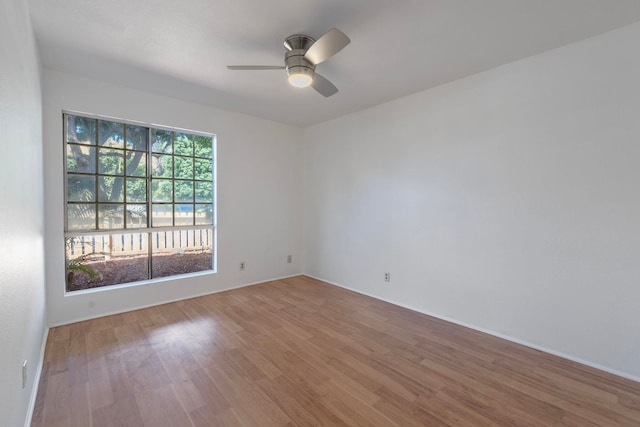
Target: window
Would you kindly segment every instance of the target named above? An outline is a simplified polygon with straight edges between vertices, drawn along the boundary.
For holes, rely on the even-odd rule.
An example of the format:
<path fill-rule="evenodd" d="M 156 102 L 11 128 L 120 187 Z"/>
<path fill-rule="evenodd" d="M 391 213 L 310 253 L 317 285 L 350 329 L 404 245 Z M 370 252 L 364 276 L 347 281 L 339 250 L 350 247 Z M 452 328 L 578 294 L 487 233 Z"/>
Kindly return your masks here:
<path fill-rule="evenodd" d="M 144 126 L 138 123 L 63 113 L 65 157 L 65 235 L 66 289 L 72 291 L 127 283 L 214 269 L 215 229 L 214 183 L 215 161 L 215 136 L 166 128 Z"/>

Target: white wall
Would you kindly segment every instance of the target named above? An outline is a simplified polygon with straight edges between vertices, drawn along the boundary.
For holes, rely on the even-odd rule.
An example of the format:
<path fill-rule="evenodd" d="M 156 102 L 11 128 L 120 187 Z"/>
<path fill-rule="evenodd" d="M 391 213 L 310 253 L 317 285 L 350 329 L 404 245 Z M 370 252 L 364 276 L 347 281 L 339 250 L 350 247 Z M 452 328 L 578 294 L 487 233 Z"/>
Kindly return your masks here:
<path fill-rule="evenodd" d="M 36 374 L 45 327 L 45 303 L 43 245 L 42 144 L 40 77 L 40 66 L 26 4 L 23 0 L 0 1 L 0 128 L 2 132 L 2 165 L 0 169 L 0 414 L 0 423 L 4 426 L 19 426 L 25 423 L 32 391 L 37 380 Z M 27 386 L 22 388 L 21 365 L 25 358 L 29 364 Z"/>
<path fill-rule="evenodd" d="M 301 168 L 302 158 L 301 129 L 98 81 L 45 68 L 43 82 L 45 178 L 46 236 L 45 240 L 48 322 L 53 325 L 217 291 L 246 284 L 300 273 L 302 249 L 302 199 Z M 87 294 L 64 296 L 63 189 L 62 109 L 96 114 L 217 134 L 218 182 L 218 273 L 162 282 L 149 285 L 95 291 Z M 239 271 L 240 261 L 246 262 L 246 271 Z M 286 256 L 292 254 L 294 263 L 286 264 Z"/>
<path fill-rule="evenodd" d="M 520 340 L 638 378 L 640 366 L 640 112 L 640 23 L 304 130 L 305 134 L 305 199 L 306 273 L 420 310 Z M 391 284 L 383 281 L 384 271 L 391 272 Z"/>

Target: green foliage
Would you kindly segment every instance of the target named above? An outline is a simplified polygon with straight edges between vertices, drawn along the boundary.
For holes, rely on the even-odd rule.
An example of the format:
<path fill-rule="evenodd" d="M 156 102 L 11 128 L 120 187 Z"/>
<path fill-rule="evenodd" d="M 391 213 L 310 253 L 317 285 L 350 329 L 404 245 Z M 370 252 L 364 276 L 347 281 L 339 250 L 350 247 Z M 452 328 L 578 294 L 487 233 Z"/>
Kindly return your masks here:
<path fill-rule="evenodd" d="M 175 181 L 174 185 L 175 189 L 175 202 L 179 203 L 182 202 L 193 202 L 194 198 L 193 185 L 193 181 Z"/>
<path fill-rule="evenodd" d="M 124 124 L 102 120 L 98 120 L 98 145 L 100 146 L 123 149 L 124 147 Z"/>
<path fill-rule="evenodd" d="M 99 148 L 98 153 L 98 171 L 100 174 L 119 175 L 124 175 L 124 152 L 123 150 L 107 148 Z"/>
<path fill-rule="evenodd" d="M 174 174 L 175 178 L 180 179 L 193 179 L 193 172 L 194 174 L 193 165 L 193 159 L 190 157 L 174 156 Z"/>
<path fill-rule="evenodd" d="M 195 152 L 195 156 L 200 158 L 211 159 L 213 158 L 212 143 L 213 142 L 212 138 L 203 136 L 194 136 Z"/>
<path fill-rule="evenodd" d="M 119 205 L 135 203 L 147 204 L 147 172 L 152 176 L 152 203 L 213 203 L 212 168 L 213 140 L 209 137 L 131 125 L 70 115 L 66 115 L 67 166 L 68 180 L 68 200 L 72 202 L 100 203 L 100 209 L 106 208 L 106 203 Z M 95 222 L 87 217 L 78 227 L 90 229 Z M 151 155 L 149 166 L 151 171 L 147 171 L 147 155 Z M 69 211 L 70 219 L 75 222 L 74 211 Z M 147 146 L 151 143 L 151 154 L 147 154 Z M 96 174 L 98 178 L 83 174 Z"/>
<path fill-rule="evenodd" d="M 73 278 L 75 273 L 79 273 L 87 275 L 92 280 L 93 280 L 99 277 L 99 273 L 90 266 L 86 264 L 90 256 L 94 255 L 96 254 L 86 254 L 79 257 L 72 259 L 67 258 L 66 265 L 68 285 L 72 285 Z M 78 237 L 66 238 L 65 243 L 67 250 L 67 254 L 76 246 L 80 245 L 80 241 Z"/>
<path fill-rule="evenodd" d="M 148 141 L 147 129 L 139 126 L 127 125 L 126 128 L 126 140 L 125 145 L 128 150 L 132 150 L 147 151 L 147 139 Z"/>
<path fill-rule="evenodd" d="M 193 136 L 181 133 L 175 133 L 174 140 L 174 154 L 178 155 L 189 156 L 193 156 L 194 152 Z"/>
<path fill-rule="evenodd" d="M 73 174 L 69 173 L 67 177 L 67 197 L 69 201 L 80 202 L 95 202 L 95 178 L 91 176 Z"/>
<path fill-rule="evenodd" d="M 84 144 L 95 144 L 96 138 L 96 120 L 77 116 L 67 115 L 67 141 L 70 142 Z"/>
<path fill-rule="evenodd" d="M 145 203 L 147 199 L 147 193 L 146 178 L 126 178 L 126 198 L 128 203 Z"/>
<path fill-rule="evenodd" d="M 86 274 L 89 278 L 93 280 L 98 278 L 99 274 L 96 270 L 89 266 L 85 264 L 86 260 L 86 256 L 81 257 L 77 258 L 67 261 L 67 272 L 81 273 Z"/>
<path fill-rule="evenodd" d="M 213 203 L 213 186 L 211 182 L 195 182 L 195 198 L 196 202 Z"/>
<path fill-rule="evenodd" d="M 146 153 L 134 151 L 127 151 L 126 156 L 126 174 L 129 176 L 139 176 L 143 177 L 147 175 Z"/>
<path fill-rule="evenodd" d="M 152 202 L 173 202 L 173 188 L 171 180 L 163 179 L 152 179 Z"/>
<path fill-rule="evenodd" d="M 152 177 L 167 178 L 173 178 L 173 156 L 169 155 L 152 154 Z"/>
<path fill-rule="evenodd" d="M 212 161 L 209 159 L 195 159 L 194 163 L 195 169 L 195 180 L 212 181 Z"/>
<path fill-rule="evenodd" d="M 101 176 L 98 178 L 99 184 L 99 202 L 124 202 L 123 189 L 123 178 L 119 177 L 109 176 Z"/>
<path fill-rule="evenodd" d="M 168 154 L 173 151 L 172 142 L 172 132 L 164 130 L 156 129 L 151 129 L 151 151 L 154 153 L 163 153 Z"/>
<path fill-rule="evenodd" d="M 96 151 L 95 147 L 84 145 L 69 144 L 67 147 L 67 171 L 71 172 L 95 173 L 95 159 Z"/>

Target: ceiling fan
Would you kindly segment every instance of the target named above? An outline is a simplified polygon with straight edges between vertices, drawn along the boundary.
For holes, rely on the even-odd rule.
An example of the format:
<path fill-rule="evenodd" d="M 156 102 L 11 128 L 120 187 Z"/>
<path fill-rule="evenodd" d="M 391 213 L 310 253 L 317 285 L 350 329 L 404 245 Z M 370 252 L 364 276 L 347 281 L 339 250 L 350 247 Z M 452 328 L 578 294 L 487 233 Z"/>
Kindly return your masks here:
<path fill-rule="evenodd" d="M 350 39 L 340 30 L 333 28 L 316 40 L 308 35 L 296 34 L 287 37 L 283 43 L 286 50 L 283 66 L 243 65 L 234 65 L 226 67 L 231 70 L 275 70 L 286 69 L 289 83 L 293 86 L 301 88 L 311 86 L 326 98 L 333 95 L 339 91 L 331 82 L 319 74 L 315 72 L 316 66 L 339 52 L 350 43 Z"/>

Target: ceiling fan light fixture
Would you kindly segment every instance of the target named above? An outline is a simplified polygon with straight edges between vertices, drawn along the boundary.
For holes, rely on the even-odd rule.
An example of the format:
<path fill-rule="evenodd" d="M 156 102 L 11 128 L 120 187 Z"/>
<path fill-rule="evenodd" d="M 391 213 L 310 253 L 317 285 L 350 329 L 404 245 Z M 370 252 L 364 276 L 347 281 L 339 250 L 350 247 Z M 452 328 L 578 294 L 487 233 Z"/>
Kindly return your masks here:
<path fill-rule="evenodd" d="M 310 86 L 312 82 L 312 78 L 309 76 L 305 74 L 293 74 L 288 77 L 288 79 L 289 83 L 293 86 L 299 88 L 304 88 Z"/>
<path fill-rule="evenodd" d="M 299 88 L 303 88 L 308 87 L 312 84 L 313 78 L 313 71 L 305 67 L 296 66 L 288 68 L 288 78 L 289 84 L 295 87 Z"/>

